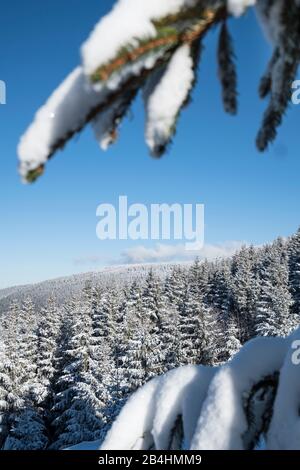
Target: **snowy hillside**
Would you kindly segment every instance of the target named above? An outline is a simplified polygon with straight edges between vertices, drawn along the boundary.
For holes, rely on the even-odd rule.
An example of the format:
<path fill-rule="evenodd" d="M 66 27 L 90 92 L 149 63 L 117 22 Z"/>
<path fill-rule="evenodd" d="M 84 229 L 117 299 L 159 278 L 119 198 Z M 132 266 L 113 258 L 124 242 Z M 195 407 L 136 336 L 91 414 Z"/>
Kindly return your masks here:
<path fill-rule="evenodd" d="M 24 301 L 28 296 L 33 300 L 35 305 L 41 307 L 45 305 L 47 300 L 51 295 L 55 295 L 57 301 L 59 305 L 66 303 L 73 297 L 78 295 L 84 287 L 87 281 L 91 281 L 93 285 L 103 284 L 108 285 L 112 283 L 116 283 L 122 285 L 132 282 L 135 278 L 144 278 L 147 274 L 150 268 L 160 277 L 166 276 L 175 265 L 166 263 L 164 264 L 136 264 L 107 267 L 100 271 L 86 273 L 44 281 L 36 284 L 12 287 L 0 290 L 0 314 L 5 311 L 13 300 Z M 188 263 L 181 266 L 188 266 Z"/>

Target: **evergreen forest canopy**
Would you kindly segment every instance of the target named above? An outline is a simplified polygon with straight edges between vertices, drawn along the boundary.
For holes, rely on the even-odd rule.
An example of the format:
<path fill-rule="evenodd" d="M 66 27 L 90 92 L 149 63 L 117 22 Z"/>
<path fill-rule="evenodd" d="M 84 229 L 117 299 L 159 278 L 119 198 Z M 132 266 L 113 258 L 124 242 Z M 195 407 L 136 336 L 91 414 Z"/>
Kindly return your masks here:
<path fill-rule="evenodd" d="M 257 336 L 286 336 L 299 326 L 300 304 L 300 230 L 287 240 L 279 239 L 263 248 L 245 247 L 230 259 L 209 262 L 196 260 L 191 266 L 177 265 L 165 276 L 160 277 L 150 269 L 145 279 L 138 278 L 129 283 L 95 285 L 88 281 L 82 292 L 64 305 L 57 305 L 54 293 L 43 308 L 34 305 L 34 298 L 28 298 L 20 304 L 15 300 L 1 316 L 0 383 L 0 445 L 2 449 L 62 449 L 84 441 L 103 440 L 116 417 L 132 392 L 152 378 L 183 365 L 198 364 L 213 366 L 225 364 L 245 342 Z M 253 403 L 245 401 L 245 410 L 253 412 Z M 249 448 L 255 445 L 256 438 L 249 438 Z M 257 396 L 255 390 L 249 397 Z"/>

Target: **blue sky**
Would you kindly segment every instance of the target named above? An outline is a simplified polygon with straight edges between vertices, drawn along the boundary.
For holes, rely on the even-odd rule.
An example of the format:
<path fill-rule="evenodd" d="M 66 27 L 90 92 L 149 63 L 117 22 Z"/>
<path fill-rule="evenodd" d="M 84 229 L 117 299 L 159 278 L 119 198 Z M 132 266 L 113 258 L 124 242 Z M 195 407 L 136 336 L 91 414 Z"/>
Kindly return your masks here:
<path fill-rule="evenodd" d="M 45 176 L 32 186 L 23 186 L 18 178 L 16 147 L 20 136 L 30 122 L 36 110 L 65 76 L 79 61 L 79 47 L 101 15 L 110 9 L 113 1 L 47 0 L 41 2 L 37 0 L 10 0 L 1 3 L 0 53 L 1 60 L 0 79 L 7 83 L 7 104 L 0 107 L 1 244 L 0 249 L 0 287 L 31 282 L 98 268 L 122 257 L 121 252 L 142 243 L 123 241 L 99 241 L 96 237 L 96 207 L 103 202 L 116 203 L 119 195 L 126 194 L 130 203 L 204 203 L 206 208 L 206 243 L 212 244 L 238 240 L 259 244 L 293 233 L 299 226 L 300 161 L 298 147 L 298 123 L 300 108 L 296 106 L 291 107 L 274 146 L 264 156 L 255 151 L 254 140 L 265 104 L 260 102 L 257 96 L 257 85 L 271 51 L 256 23 L 254 14 L 250 13 L 239 21 L 231 20 L 231 29 L 235 39 L 238 61 L 240 104 L 239 116 L 235 118 L 226 115 L 222 109 L 216 71 L 216 33 L 206 38 L 206 47 L 201 64 L 198 84 L 190 107 L 182 114 L 175 141 L 166 157 L 158 162 L 150 158 L 143 139 L 144 117 L 140 99 L 134 104 L 133 112 L 123 125 L 120 141 L 106 153 L 101 152 L 89 129 L 57 155 L 48 166 Z M 149 241 L 146 246 L 150 248 L 155 244 Z"/>

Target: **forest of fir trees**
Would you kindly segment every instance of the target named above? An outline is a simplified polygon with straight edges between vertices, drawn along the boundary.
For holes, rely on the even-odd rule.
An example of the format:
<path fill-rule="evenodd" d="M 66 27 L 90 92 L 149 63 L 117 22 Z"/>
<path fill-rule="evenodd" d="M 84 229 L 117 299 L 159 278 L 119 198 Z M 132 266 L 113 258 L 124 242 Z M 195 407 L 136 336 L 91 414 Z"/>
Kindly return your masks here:
<path fill-rule="evenodd" d="M 15 301 L 1 316 L 0 373 L 0 449 L 8 450 L 64 449 L 83 441 L 102 440 L 114 419 L 130 394 L 151 378 L 181 365 L 192 364 L 216 365 L 228 361 L 246 341 L 256 336 L 285 336 L 298 326 L 300 315 L 300 230 L 289 239 L 279 239 L 263 248 L 243 247 L 233 258 L 211 262 L 197 260 L 190 266 L 178 265 L 165 277 L 159 277 L 150 269 L 145 279 L 137 279 L 130 283 L 120 285 L 116 282 L 109 286 L 98 286 L 88 282 L 79 296 L 63 306 L 56 303 L 55 292 L 42 309 L 36 307 L 29 297 L 21 305 Z"/>

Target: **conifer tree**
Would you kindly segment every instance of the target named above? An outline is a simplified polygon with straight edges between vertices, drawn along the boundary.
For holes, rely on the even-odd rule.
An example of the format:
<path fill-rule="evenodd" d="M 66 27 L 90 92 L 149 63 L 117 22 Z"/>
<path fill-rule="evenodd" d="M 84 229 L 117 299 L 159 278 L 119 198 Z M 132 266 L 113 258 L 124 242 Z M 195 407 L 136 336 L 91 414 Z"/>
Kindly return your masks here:
<path fill-rule="evenodd" d="M 37 409 L 33 407 L 31 398 L 29 398 L 29 403 L 25 398 L 25 407 L 15 418 L 9 437 L 5 440 L 4 450 L 27 450 L 25 451 L 34 450 L 45 450 L 48 444 L 48 439 L 45 424 L 43 418 L 39 413 Z"/>
<path fill-rule="evenodd" d="M 200 342 L 200 316 L 202 312 L 199 297 L 191 291 L 188 282 L 186 282 L 184 298 L 180 309 L 179 322 L 180 344 L 180 364 L 195 364 L 199 358 Z"/>
<path fill-rule="evenodd" d="M 163 358 L 160 348 L 162 325 L 163 296 L 160 281 L 155 275 L 151 268 L 145 280 L 145 285 L 142 296 L 142 311 L 144 326 L 144 338 L 143 336 L 144 348 L 145 374 L 146 380 L 158 374 L 160 370 L 160 366 Z"/>
<path fill-rule="evenodd" d="M 145 383 L 146 379 L 147 353 L 145 339 L 147 336 L 147 330 L 148 324 L 143 314 L 142 286 L 136 281 L 134 281 L 131 286 L 128 297 L 126 308 L 126 330 L 124 331 L 126 344 L 126 358 L 125 360 L 126 370 L 125 374 L 128 391 L 135 391 L 140 386 Z"/>
<path fill-rule="evenodd" d="M 15 347 L 12 346 L 12 353 L 14 360 L 12 379 L 12 392 L 10 397 L 11 409 L 8 435 L 4 445 L 4 450 L 38 450 L 43 449 L 47 446 L 48 440 L 43 414 L 38 406 L 39 399 L 41 390 L 37 375 L 37 364 L 36 360 L 37 348 L 36 315 L 34 304 L 30 298 L 26 298 L 19 310 L 16 304 L 12 305 L 10 312 L 15 318 L 16 323 L 13 328 L 8 337 L 12 339 L 14 335 Z"/>
<path fill-rule="evenodd" d="M 164 294 L 167 300 L 177 308 L 180 306 L 184 292 L 184 285 L 185 273 L 181 267 L 176 266 L 172 269 L 171 273 L 167 276 L 164 285 Z"/>
<path fill-rule="evenodd" d="M 209 283 L 208 292 L 209 305 L 220 315 L 220 321 L 222 321 L 222 318 L 226 319 L 228 315 L 232 312 L 233 308 L 233 294 L 232 279 L 230 269 L 227 262 L 221 262 L 217 263 L 214 271 L 211 275 Z"/>
<path fill-rule="evenodd" d="M 298 323 L 300 323 L 300 227 L 296 234 L 290 238 L 288 243 L 289 265 L 289 283 L 293 301 L 292 310 L 293 314 L 298 317 Z"/>
<path fill-rule="evenodd" d="M 42 308 L 40 314 L 37 327 L 37 373 L 40 390 L 38 400 L 41 403 L 49 410 L 49 402 L 52 398 L 51 393 L 51 388 L 56 372 L 56 363 L 55 356 L 57 348 L 59 328 L 60 326 L 60 315 L 54 297 L 50 297 L 47 302 L 46 307 Z"/>
<path fill-rule="evenodd" d="M 110 342 L 108 342 L 107 334 L 111 334 L 107 330 L 106 319 L 107 321 L 107 313 L 103 307 L 103 290 L 99 287 L 93 287 L 89 299 L 89 304 L 87 308 L 91 313 L 91 328 L 90 347 L 92 375 L 98 380 L 98 387 L 97 396 L 103 405 L 103 410 L 105 410 L 111 400 L 110 392 L 113 378 L 111 374 L 113 366 L 113 357 L 112 346 Z M 106 415 L 105 420 L 109 421 L 110 417 Z"/>
<path fill-rule="evenodd" d="M 161 324 L 160 341 L 161 355 L 162 353 L 161 362 L 161 373 L 175 368 L 180 365 L 180 332 L 179 328 L 180 324 L 179 319 L 179 312 L 177 306 L 173 304 L 168 302 L 165 297 L 164 303 L 164 307 L 161 312 Z"/>
<path fill-rule="evenodd" d="M 21 374 L 19 359 L 19 353 L 17 343 L 17 324 L 20 314 L 20 307 L 17 301 L 13 301 L 9 306 L 8 311 L 1 317 L 0 356 L 0 415 L 0 426 L 1 430 L 0 435 L 0 449 L 5 443 L 5 441 L 8 436 L 16 414 L 22 407 L 24 402 L 20 390 L 20 383 L 19 381 Z"/>
<path fill-rule="evenodd" d="M 104 405 L 98 397 L 98 382 L 92 375 L 93 367 L 90 348 L 91 328 L 91 315 L 79 301 L 72 306 L 77 308 L 72 311 L 73 320 L 70 325 L 70 316 L 67 320 L 70 329 L 66 344 L 64 367 L 57 384 L 58 385 L 54 404 L 52 411 L 55 417 L 53 423 L 56 438 L 51 447 L 54 449 L 61 449 L 85 440 L 92 440 L 100 436 L 104 422 L 102 410 Z"/>
<path fill-rule="evenodd" d="M 12 365 L 9 360 L 6 353 L 7 345 L 5 341 L 4 332 L 3 326 L 0 323 L 0 450 L 8 434 L 9 426 L 9 413 L 10 411 L 9 394 L 12 388 L 12 380 L 11 373 Z"/>
<path fill-rule="evenodd" d="M 36 362 L 37 352 L 37 319 L 34 305 L 31 298 L 27 297 L 23 303 L 17 321 L 17 334 L 16 339 L 18 347 L 18 351 L 21 375 L 20 380 L 24 389 L 28 385 L 30 388 L 36 382 L 37 374 L 37 366 Z"/>
<path fill-rule="evenodd" d="M 199 258 L 196 258 L 194 262 L 191 266 L 188 273 L 190 288 L 193 293 L 201 296 L 204 298 L 207 293 L 210 271 L 210 266 L 207 260 L 200 262 Z"/>
<path fill-rule="evenodd" d="M 199 363 L 205 365 L 215 365 L 218 361 L 219 356 L 220 352 L 220 343 L 222 340 L 222 332 L 220 327 L 217 322 L 217 316 L 215 311 L 210 307 L 205 304 L 202 299 L 199 299 L 197 309 L 195 313 L 199 316 L 199 339 L 200 345 L 196 363 Z"/>
<path fill-rule="evenodd" d="M 233 257 L 231 268 L 232 272 L 233 313 L 236 319 L 240 333 L 240 337 L 239 338 L 242 344 L 254 336 L 255 332 L 256 300 L 257 302 L 258 291 L 256 269 L 256 253 L 253 247 L 248 248 L 244 247 Z"/>
<path fill-rule="evenodd" d="M 290 308 L 292 304 L 292 300 L 288 284 L 288 264 L 283 262 L 283 259 L 279 244 L 275 244 L 271 247 L 265 247 L 264 254 L 259 266 L 260 286 L 260 295 L 257 304 L 256 331 L 258 335 L 265 336 L 287 336 L 295 326 L 294 318 L 290 314 Z"/>
<path fill-rule="evenodd" d="M 221 361 L 226 362 L 234 356 L 240 349 L 242 345 L 239 339 L 239 333 L 237 325 L 234 316 L 228 316 L 225 325 L 225 330 L 222 336 L 223 336 L 222 340 L 223 348 L 221 344 L 220 347 L 222 350 L 222 356 Z"/>

